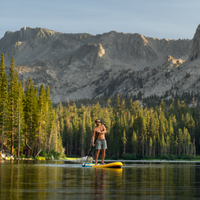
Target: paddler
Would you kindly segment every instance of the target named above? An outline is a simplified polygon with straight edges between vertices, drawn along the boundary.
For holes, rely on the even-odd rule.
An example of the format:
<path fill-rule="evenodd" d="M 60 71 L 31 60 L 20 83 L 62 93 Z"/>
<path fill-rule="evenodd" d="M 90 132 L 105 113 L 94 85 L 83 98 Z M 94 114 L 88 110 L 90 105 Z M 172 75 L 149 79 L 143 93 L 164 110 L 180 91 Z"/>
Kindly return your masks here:
<path fill-rule="evenodd" d="M 92 140 L 92 146 L 96 146 L 95 163 L 95 165 L 97 165 L 97 161 L 99 156 L 100 150 L 102 150 L 102 164 L 106 164 L 104 162 L 105 156 L 105 152 L 107 148 L 107 142 L 105 138 L 106 129 L 104 125 L 102 124 L 101 123 L 99 119 L 96 119 L 95 122 L 96 126 L 93 131 Z M 95 136 L 97 137 L 96 144 L 94 144 Z"/>

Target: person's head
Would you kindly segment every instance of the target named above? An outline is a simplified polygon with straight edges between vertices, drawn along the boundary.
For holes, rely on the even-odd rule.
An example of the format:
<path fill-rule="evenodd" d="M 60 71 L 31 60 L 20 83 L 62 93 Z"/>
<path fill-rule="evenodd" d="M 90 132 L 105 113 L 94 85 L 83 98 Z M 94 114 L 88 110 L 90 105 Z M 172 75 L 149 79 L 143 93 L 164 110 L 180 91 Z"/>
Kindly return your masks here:
<path fill-rule="evenodd" d="M 101 124 L 99 123 L 101 123 L 99 119 L 97 119 L 96 118 L 95 123 L 97 126 Z"/>

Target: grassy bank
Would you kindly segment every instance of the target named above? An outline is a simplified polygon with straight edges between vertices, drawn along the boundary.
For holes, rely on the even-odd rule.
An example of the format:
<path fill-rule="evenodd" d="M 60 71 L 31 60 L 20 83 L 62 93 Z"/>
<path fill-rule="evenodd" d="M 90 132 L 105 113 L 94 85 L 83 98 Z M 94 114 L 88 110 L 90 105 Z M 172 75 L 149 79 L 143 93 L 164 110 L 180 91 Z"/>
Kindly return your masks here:
<path fill-rule="evenodd" d="M 49 153 L 46 151 L 41 151 L 41 152 L 37 157 L 29 156 L 31 157 L 26 157 L 25 154 L 21 154 L 20 156 L 20 160 L 50 160 L 54 159 L 58 160 L 67 159 L 66 155 L 62 153 L 54 151 L 50 151 Z M 17 159 L 17 157 L 14 158 Z"/>

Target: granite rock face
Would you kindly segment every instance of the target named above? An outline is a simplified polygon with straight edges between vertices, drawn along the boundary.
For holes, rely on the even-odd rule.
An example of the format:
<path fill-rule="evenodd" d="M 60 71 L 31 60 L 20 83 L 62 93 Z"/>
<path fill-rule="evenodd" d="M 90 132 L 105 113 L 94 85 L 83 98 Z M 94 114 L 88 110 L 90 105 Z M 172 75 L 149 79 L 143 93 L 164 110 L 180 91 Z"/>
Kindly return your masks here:
<path fill-rule="evenodd" d="M 93 98 L 102 96 L 106 94 L 111 96 L 120 93 L 121 95 L 128 94 L 136 95 L 141 91 L 144 97 L 156 94 L 160 96 L 167 92 L 169 96 L 176 92 L 181 93 L 187 91 L 199 92 L 200 88 L 200 66 L 199 53 L 200 27 L 199 25 L 192 40 L 177 40 L 159 39 L 147 37 L 137 34 L 127 34 L 115 32 L 114 31 L 94 36 L 86 33 L 80 34 L 65 34 L 41 28 L 35 28 L 23 27 L 20 31 L 12 32 L 6 32 L 4 36 L 0 41 L 0 53 L 4 53 L 6 65 L 9 65 L 12 55 L 15 59 L 20 80 L 31 78 L 34 80 L 34 84 L 39 87 L 42 84 L 50 86 L 52 99 L 53 102 L 66 101 L 66 99 L 72 100 L 84 98 Z"/>
<path fill-rule="evenodd" d="M 196 32 L 192 41 L 192 47 L 190 52 L 190 56 L 189 56 L 191 61 L 192 61 L 200 57 L 200 24 L 197 28 Z"/>

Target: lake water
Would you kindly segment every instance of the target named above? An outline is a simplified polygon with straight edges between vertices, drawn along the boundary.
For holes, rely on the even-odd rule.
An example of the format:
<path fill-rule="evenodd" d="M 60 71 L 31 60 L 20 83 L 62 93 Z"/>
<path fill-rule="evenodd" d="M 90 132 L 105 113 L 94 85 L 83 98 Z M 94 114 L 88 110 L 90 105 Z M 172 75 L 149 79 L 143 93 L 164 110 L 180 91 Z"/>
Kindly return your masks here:
<path fill-rule="evenodd" d="M 22 199 L 31 200 L 44 200 L 79 199 L 132 199 L 147 200 L 166 199 L 175 200 L 179 199 L 183 200 L 200 199 L 200 163 L 170 163 L 166 162 L 160 163 L 147 162 L 125 163 L 123 169 L 106 169 L 82 168 L 80 164 L 75 164 L 65 161 L 0 161 L 0 200 L 18 200 Z"/>

